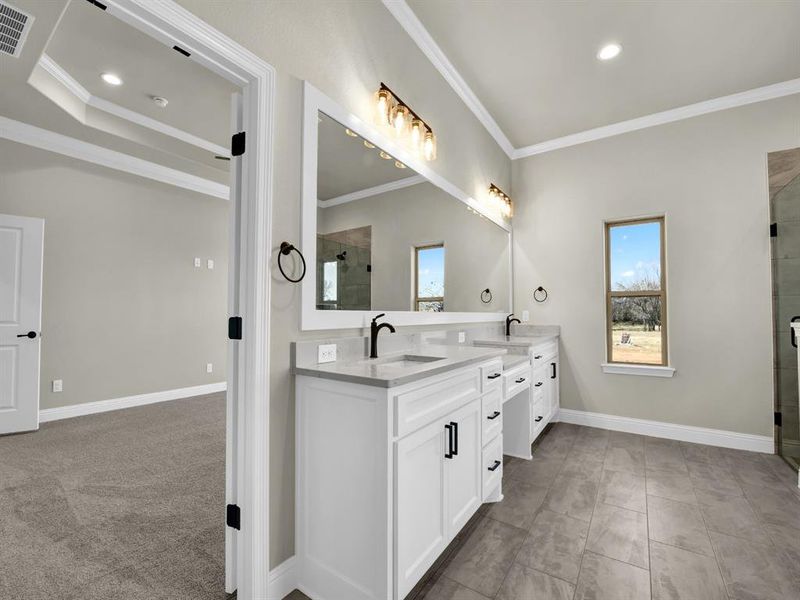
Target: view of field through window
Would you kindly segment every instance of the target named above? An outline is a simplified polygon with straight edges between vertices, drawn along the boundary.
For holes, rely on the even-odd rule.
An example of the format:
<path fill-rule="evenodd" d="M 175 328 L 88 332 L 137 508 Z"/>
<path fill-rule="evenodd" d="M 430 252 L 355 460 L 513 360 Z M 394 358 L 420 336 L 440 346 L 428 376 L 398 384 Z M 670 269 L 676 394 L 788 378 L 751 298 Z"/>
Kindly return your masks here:
<path fill-rule="evenodd" d="M 652 221 L 608 225 L 608 253 L 610 318 L 609 337 L 609 360 L 613 362 L 651 364 L 658 365 L 665 364 L 662 329 L 664 310 L 662 293 L 661 260 L 662 245 L 661 236 L 661 219 Z"/>
<path fill-rule="evenodd" d="M 416 251 L 416 286 L 417 291 L 416 310 L 427 312 L 442 312 L 444 308 L 444 272 L 445 250 L 441 244 L 436 246 L 418 247 Z"/>

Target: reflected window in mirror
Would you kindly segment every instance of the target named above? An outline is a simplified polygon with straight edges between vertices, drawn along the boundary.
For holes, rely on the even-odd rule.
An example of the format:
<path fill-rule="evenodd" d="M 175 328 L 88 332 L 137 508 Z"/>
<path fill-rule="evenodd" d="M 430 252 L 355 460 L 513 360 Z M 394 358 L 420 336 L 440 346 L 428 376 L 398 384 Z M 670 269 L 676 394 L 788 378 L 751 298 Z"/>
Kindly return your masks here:
<path fill-rule="evenodd" d="M 445 262 L 445 249 L 443 244 L 430 245 L 415 247 L 415 284 L 416 293 L 414 310 L 426 312 L 444 312 L 445 282 L 444 276 Z"/>
<path fill-rule="evenodd" d="M 337 293 L 338 273 L 338 267 L 337 262 L 330 261 L 332 262 L 325 262 L 323 266 L 323 302 L 329 302 L 336 303 L 338 297 Z"/>

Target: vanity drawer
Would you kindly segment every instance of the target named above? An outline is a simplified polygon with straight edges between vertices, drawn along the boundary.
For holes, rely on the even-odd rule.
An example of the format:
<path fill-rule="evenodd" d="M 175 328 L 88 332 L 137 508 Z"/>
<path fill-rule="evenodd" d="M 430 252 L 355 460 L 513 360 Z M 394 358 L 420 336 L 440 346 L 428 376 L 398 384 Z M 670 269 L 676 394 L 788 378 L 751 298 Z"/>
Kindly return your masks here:
<path fill-rule="evenodd" d="M 503 465 L 502 440 L 502 435 L 501 435 L 484 448 L 482 456 L 482 491 L 484 501 L 495 490 L 502 480 Z"/>
<path fill-rule="evenodd" d="M 493 389 L 499 389 L 502 384 L 502 373 L 503 369 L 502 364 L 502 360 L 496 360 L 480 366 L 481 386 L 482 392 L 486 392 Z"/>
<path fill-rule="evenodd" d="M 479 370 L 476 366 L 469 369 L 434 377 L 435 381 L 414 389 L 397 394 L 394 399 L 395 421 L 395 436 L 401 437 L 447 414 L 480 395 L 480 385 Z"/>
<path fill-rule="evenodd" d="M 556 338 L 554 340 L 534 346 L 531 350 L 534 370 L 535 369 L 541 366 L 545 366 L 547 361 L 558 352 L 558 342 Z"/>
<path fill-rule="evenodd" d="M 502 430 L 502 394 L 500 389 L 498 388 L 485 395 L 482 400 L 482 445 L 484 446 L 497 436 Z"/>
<path fill-rule="evenodd" d="M 531 383 L 531 370 L 530 365 L 524 364 L 511 370 L 503 375 L 503 380 L 504 398 L 509 399 L 521 391 L 530 387 Z"/>

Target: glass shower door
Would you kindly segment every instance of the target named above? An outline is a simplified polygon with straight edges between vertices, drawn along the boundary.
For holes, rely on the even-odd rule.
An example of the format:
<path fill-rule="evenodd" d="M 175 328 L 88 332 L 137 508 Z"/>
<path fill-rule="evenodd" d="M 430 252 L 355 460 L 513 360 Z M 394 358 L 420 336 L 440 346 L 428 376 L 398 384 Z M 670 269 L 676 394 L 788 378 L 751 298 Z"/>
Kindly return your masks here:
<path fill-rule="evenodd" d="M 800 395 L 798 391 L 798 368 L 797 341 L 791 330 L 790 322 L 800 320 L 800 148 L 770 153 L 768 159 L 772 252 L 774 366 L 776 427 L 776 440 L 778 453 L 797 470 L 800 463 Z"/>

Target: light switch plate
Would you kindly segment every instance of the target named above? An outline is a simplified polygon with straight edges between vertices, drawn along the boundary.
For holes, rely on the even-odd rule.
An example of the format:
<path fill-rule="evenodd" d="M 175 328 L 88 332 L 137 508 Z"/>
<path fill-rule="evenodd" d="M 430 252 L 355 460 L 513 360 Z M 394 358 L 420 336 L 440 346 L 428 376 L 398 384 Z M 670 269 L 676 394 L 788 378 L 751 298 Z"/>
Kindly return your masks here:
<path fill-rule="evenodd" d="M 207 262 L 207 267 L 209 270 L 213 270 L 214 268 L 214 260 L 212 259 L 208 259 Z"/>
<path fill-rule="evenodd" d="M 529 312 L 528 310 L 524 310 L 522 313 L 522 321 L 524 322 L 528 322 L 529 320 Z"/>
<path fill-rule="evenodd" d="M 318 363 L 322 363 L 335 362 L 337 358 L 337 344 L 328 344 L 326 345 L 318 345 Z"/>
<path fill-rule="evenodd" d="M 212 373 L 213 371 L 213 364 L 211 363 L 207 363 L 206 366 L 206 372 L 208 373 Z"/>
<path fill-rule="evenodd" d="M 463 332 L 458 332 L 458 342 L 460 343 L 464 343 L 466 340 L 466 336 L 465 332 L 461 331 Z"/>
<path fill-rule="evenodd" d="M 63 391 L 63 380 L 59 379 L 57 379 L 52 381 L 52 392 L 57 393 L 59 393 Z"/>
<path fill-rule="evenodd" d="M 195 268 L 199 268 L 203 265 L 202 264 L 201 258 L 197 257 L 195 257 L 194 260 L 194 266 Z"/>

